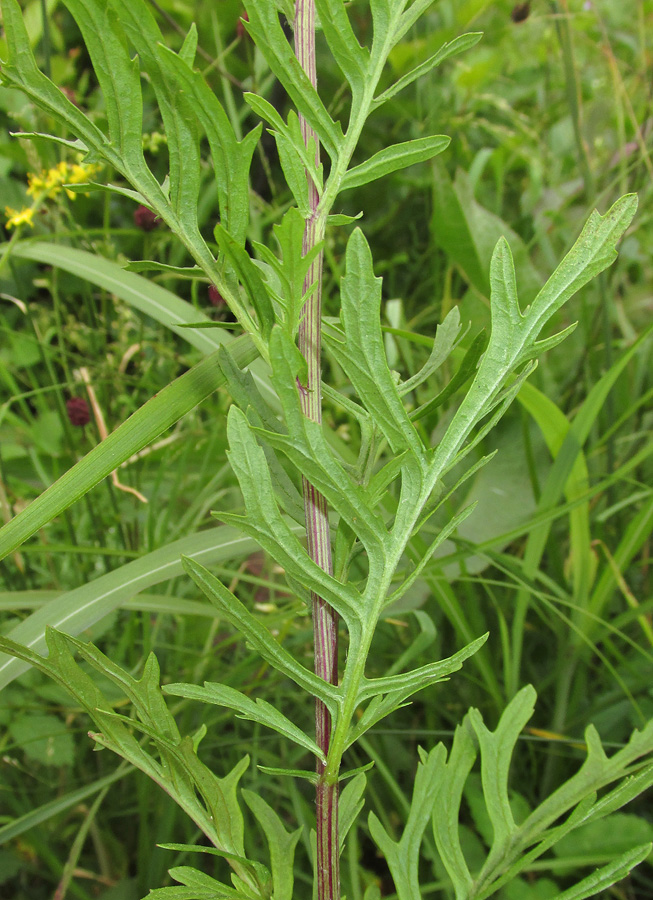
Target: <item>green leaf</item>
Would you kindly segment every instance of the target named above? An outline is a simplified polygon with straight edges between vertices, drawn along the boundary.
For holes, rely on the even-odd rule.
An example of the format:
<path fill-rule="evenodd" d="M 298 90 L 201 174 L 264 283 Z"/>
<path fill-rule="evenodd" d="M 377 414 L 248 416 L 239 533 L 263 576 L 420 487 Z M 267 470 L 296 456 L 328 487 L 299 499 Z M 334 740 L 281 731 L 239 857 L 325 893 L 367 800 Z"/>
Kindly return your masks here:
<path fill-rule="evenodd" d="M 258 269 L 247 253 L 218 222 L 214 231 L 216 240 L 244 287 L 257 315 L 261 332 L 266 341 L 275 322 L 274 310 L 266 287 Z"/>
<path fill-rule="evenodd" d="M 251 428 L 242 412 L 233 406 L 229 409 L 227 429 L 230 447 L 228 454 L 229 460 L 238 479 L 245 502 L 247 516 L 243 517 L 221 512 L 216 516 L 226 523 L 235 525 L 256 539 L 264 550 L 270 553 L 289 575 L 310 590 L 319 590 L 321 596 L 334 607 L 347 622 L 350 628 L 359 628 L 362 613 L 359 593 L 353 586 L 342 584 L 323 570 L 309 555 L 281 515 L 276 501 L 269 471 L 263 450 L 257 443 Z M 270 442 L 276 441 L 282 437 L 265 431 L 265 438 Z"/>
<path fill-rule="evenodd" d="M 315 4 L 320 20 L 321 27 L 330 50 L 336 62 L 351 86 L 353 91 L 360 94 L 364 89 L 369 67 L 369 52 L 360 45 L 354 33 L 345 7 L 341 0 L 316 0 Z"/>
<path fill-rule="evenodd" d="M 281 329 L 275 329 L 270 340 L 270 358 L 273 369 L 272 379 L 283 407 L 289 434 L 263 432 L 262 437 L 274 447 L 281 449 L 297 468 L 323 495 L 331 506 L 343 517 L 365 545 L 369 555 L 371 568 L 384 566 L 384 549 L 387 533 L 382 517 L 372 511 L 366 492 L 348 474 L 328 445 L 320 425 L 309 420 L 302 412 L 298 384 L 303 376 L 304 361 L 294 344 Z"/>
<path fill-rule="evenodd" d="M 218 705 L 233 709 L 241 713 L 242 717 L 257 722 L 273 729 L 313 753 L 326 764 L 326 759 L 317 744 L 272 705 L 259 697 L 255 701 L 241 692 L 226 685 L 205 681 L 203 686 L 188 684 L 168 684 L 163 689 L 164 693 Z"/>
<path fill-rule="evenodd" d="M 427 548 L 421 560 L 409 575 L 402 583 L 384 602 L 384 606 L 389 606 L 398 601 L 415 582 L 432 559 L 435 552 L 444 542 L 468 517 L 475 509 L 477 504 L 473 502 L 450 520 L 446 525 L 441 528 L 435 538 Z"/>
<path fill-rule="evenodd" d="M 504 858 L 516 828 L 510 804 L 508 789 L 508 777 L 512 755 L 518 739 L 523 729 L 532 716 L 536 699 L 536 691 L 530 686 L 525 686 L 513 699 L 503 712 L 495 732 L 490 732 L 484 724 L 481 714 L 475 709 L 469 710 L 469 719 L 478 739 L 481 756 L 481 766 L 483 794 L 494 835 L 492 846 L 485 865 L 489 868 Z"/>
<path fill-rule="evenodd" d="M 443 776 L 446 754 L 444 746 L 440 744 L 428 754 L 424 754 L 417 768 L 408 818 L 400 840 L 395 842 L 391 839 L 374 813 L 370 813 L 369 820 L 370 834 L 385 856 L 396 887 L 398 900 L 421 900 L 418 872 L 421 844 L 426 827 L 431 817 L 436 796 L 440 787 L 439 780 Z"/>
<path fill-rule="evenodd" d="M 294 879 L 293 874 L 293 862 L 295 849 L 302 832 L 302 827 L 288 834 L 282 821 L 275 811 L 257 794 L 251 791 L 243 789 L 242 794 L 244 800 L 254 814 L 267 839 L 270 855 L 274 900 L 292 900 Z"/>
<path fill-rule="evenodd" d="M 227 387 L 235 403 L 247 414 L 248 420 L 253 426 L 270 432 L 281 431 L 282 427 L 278 419 L 260 394 L 250 373 L 238 368 L 225 346 L 220 352 L 220 365 L 227 380 Z M 304 528 L 305 524 L 303 501 L 298 489 L 278 460 L 270 445 L 264 441 L 262 445 L 276 496 L 282 510 Z"/>
<path fill-rule="evenodd" d="M 449 312 L 443 321 L 437 327 L 435 339 L 428 360 L 418 372 L 398 386 L 399 393 L 403 396 L 413 390 L 428 379 L 444 362 L 449 356 L 456 345 L 460 327 L 460 313 L 458 307 L 454 306 Z"/>
<path fill-rule="evenodd" d="M 261 3 L 256 0 L 245 0 L 245 7 L 250 20 L 244 23 L 247 30 L 252 36 L 271 69 L 286 90 L 296 108 L 313 127 L 331 158 L 336 160 L 342 140 L 342 128 L 329 115 L 321 99 L 295 56 L 279 22 L 278 14 L 272 3 Z"/>
<path fill-rule="evenodd" d="M 159 893 L 159 897 L 187 897 L 198 900 L 224 900 L 258 900 L 256 893 L 246 893 L 223 884 L 210 876 L 198 870 L 188 866 L 178 866 L 168 870 L 171 877 L 182 884 L 193 889 L 194 893 L 190 894 L 173 894 L 163 895 Z M 157 897 L 157 892 L 153 891 L 147 897 Z M 174 890 L 174 888 L 157 890 Z"/>
<path fill-rule="evenodd" d="M 198 227 L 197 211 L 200 183 L 200 167 L 199 134 L 192 104 L 175 79 L 170 77 L 170 72 L 161 63 L 163 37 L 154 17 L 145 3 L 126 2 L 126 0 L 109 0 L 119 20 L 120 25 L 138 54 L 140 64 L 149 76 L 162 116 L 168 146 L 170 189 L 170 203 L 179 223 L 195 243 L 203 243 Z M 126 97 L 122 97 L 122 106 L 128 106 L 129 102 Z M 141 127 L 136 134 L 140 146 L 141 140 Z M 106 0 L 94 0 L 99 4 L 106 5 Z M 109 54 L 109 59 L 113 64 L 113 57 Z M 91 0 L 83 0 L 87 5 Z"/>
<path fill-rule="evenodd" d="M 174 843 L 169 843 L 157 844 L 162 849 L 172 850 L 183 853 L 204 853 L 240 863 L 253 874 L 261 888 L 263 893 L 269 889 L 271 880 L 269 871 L 266 866 L 258 862 L 249 860 L 244 857 L 208 846 L 194 844 Z"/>
<path fill-rule="evenodd" d="M 404 674 L 369 679 L 365 677 L 361 681 L 357 701 L 358 705 L 366 699 L 375 695 L 391 692 L 402 695 L 402 700 L 432 683 L 438 682 L 461 668 L 464 661 L 470 657 L 480 649 L 486 641 L 489 635 L 485 634 L 468 645 L 450 657 L 424 666 Z"/>
<path fill-rule="evenodd" d="M 521 364 L 532 357 L 538 335 L 548 320 L 573 293 L 614 260 L 616 242 L 628 226 L 636 210 L 637 200 L 634 195 L 627 195 L 617 201 L 604 217 L 593 213 L 574 246 L 525 313 L 521 313 L 516 295 L 514 268 L 508 242 L 502 238 L 496 246 L 491 267 L 492 294 L 491 299 L 492 329 L 488 345 L 475 378 L 435 453 L 432 468 L 432 477 L 446 468 L 477 422 L 495 406 L 508 374 Z"/>
<path fill-rule="evenodd" d="M 302 688 L 323 701 L 330 709 L 335 711 L 334 703 L 339 699 L 339 691 L 315 675 L 295 660 L 274 638 L 270 633 L 227 588 L 206 569 L 189 558 L 184 557 L 183 564 L 186 571 L 197 585 L 220 610 L 228 621 L 241 632 L 267 662 L 297 683 Z"/>
<path fill-rule="evenodd" d="M 416 421 L 428 415 L 442 405 L 462 387 L 476 372 L 480 358 L 487 348 L 488 335 L 482 330 L 474 339 L 466 352 L 458 369 L 446 386 L 435 396 L 410 414 L 411 421 Z"/>
<path fill-rule="evenodd" d="M 149 182 L 155 182 L 154 177 L 145 164 L 142 147 L 142 101 L 138 60 L 130 58 L 125 39 L 112 3 L 95 0 L 64 0 L 65 4 L 77 22 L 93 64 L 94 71 L 102 90 L 109 128 L 109 140 L 116 148 L 122 163 L 120 170 L 130 175 L 130 180 L 143 178 Z"/>
<path fill-rule="evenodd" d="M 338 803 L 338 820 L 340 852 L 343 852 L 347 835 L 364 807 L 364 797 L 367 781 L 366 775 L 361 771 L 356 774 L 340 792 Z"/>
<path fill-rule="evenodd" d="M 636 847 L 622 854 L 610 863 L 597 870 L 574 887 L 564 891 L 557 900 L 584 900 L 597 894 L 615 884 L 626 877 L 634 867 L 644 860 L 650 854 L 653 844 L 647 843 Z"/>
<path fill-rule="evenodd" d="M 287 328 L 288 333 L 293 336 L 297 333 L 304 297 L 304 283 L 314 260 L 323 248 L 323 242 L 319 242 L 307 254 L 303 256 L 303 240 L 306 221 L 298 209 L 291 208 L 284 216 L 281 222 L 274 226 L 274 233 L 281 252 L 281 258 L 277 259 L 272 253 L 270 261 L 285 288 L 284 294 Z"/>
<path fill-rule="evenodd" d="M 477 750 L 472 736 L 468 718 L 466 716 L 462 724 L 456 727 L 453 743 L 448 760 L 442 768 L 433 808 L 432 819 L 435 842 L 442 862 L 453 884 L 457 896 L 464 897 L 473 896 L 474 883 L 461 847 L 459 827 L 459 818 L 464 786 L 476 758 Z"/>
<path fill-rule="evenodd" d="M 532 351 L 528 345 L 533 342 L 532 349 L 539 354 L 542 342 L 534 342 L 541 330 L 554 313 L 571 297 L 593 278 L 613 263 L 617 256 L 616 245 L 634 218 L 638 203 L 637 194 L 628 194 L 618 199 L 603 217 L 594 209 L 574 245 L 541 290 L 524 316 L 528 329 L 528 340 L 519 360 L 527 359 Z"/>
<path fill-rule="evenodd" d="M 88 148 L 84 142 L 78 139 L 71 140 L 55 135 L 44 133 L 19 131 L 21 132 L 9 132 L 10 136 L 15 137 L 34 140 L 43 140 L 60 144 L 75 152 L 84 154 L 88 153 Z M 75 187 L 67 186 L 67 189 L 74 190 Z"/>
<path fill-rule="evenodd" d="M 309 196 L 309 187 L 306 175 L 306 170 L 298 147 L 287 137 L 285 132 L 272 131 L 271 132 L 275 140 L 282 170 L 286 183 L 303 217 L 308 218 L 310 213 Z"/>
<path fill-rule="evenodd" d="M 261 132 L 261 127 L 257 126 L 239 142 L 230 121 L 221 103 L 200 74 L 193 71 L 185 61 L 168 49 L 160 47 L 159 63 L 172 79 L 176 79 L 191 101 L 192 111 L 206 133 L 213 162 L 222 224 L 239 246 L 244 246 L 249 220 L 249 171 L 253 154 Z"/>
<path fill-rule="evenodd" d="M 315 771 L 311 770 L 292 769 L 259 765 L 258 769 L 266 774 L 307 780 L 313 784 L 317 784 L 318 776 Z"/>
<path fill-rule="evenodd" d="M 483 35 L 479 33 L 470 33 L 461 35 L 449 42 L 444 44 L 436 53 L 402 77 L 374 100 L 373 109 L 377 108 L 423 75 L 427 74 L 445 60 L 476 45 Z"/>
<path fill-rule="evenodd" d="M 154 271 L 176 276 L 181 278 L 196 279 L 204 279 L 205 277 L 202 269 L 197 266 L 191 266 L 187 267 L 168 265 L 155 260 L 131 260 L 124 267 L 124 271 L 138 273 L 150 271 Z"/>
<path fill-rule="evenodd" d="M 383 338 L 380 326 L 381 279 L 374 276 L 370 249 L 361 230 L 355 229 L 349 239 L 346 252 L 346 272 L 341 282 L 342 316 L 345 340 L 328 339 L 329 349 L 348 376 L 362 402 L 384 434 L 395 455 L 408 449 L 417 460 L 424 460 L 425 453 L 422 443 L 405 410 L 387 363 Z"/>
<path fill-rule="evenodd" d="M 182 46 L 179 51 L 179 58 L 182 59 L 191 69 L 194 63 L 197 50 L 198 40 L 198 34 L 195 22 L 192 22 L 188 32 L 187 33 Z"/>
<path fill-rule="evenodd" d="M 275 107 L 264 98 L 252 93 L 244 93 L 244 99 L 255 113 L 274 126 L 269 132 L 275 137 L 280 154 L 282 149 L 290 163 L 291 174 L 296 171 L 297 159 L 304 165 L 303 181 L 305 186 L 300 187 L 295 176 L 295 185 L 288 184 L 300 207 L 304 210 L 307 196 L 306 179 L 307 173 L 321 194 L 323 183 L 323 167 L 321 163 L 316 167 L 315 141 L 310 139 L 307 147 L 304 141 L 298 116 L 292 109 L 288 114 L 287 124 Z M 296 158 L 290 162 L 291 155 Z M 287 174 L 285 165 L 283 174 Z M 281 136 L 282 142 L 278 142 Z"/>
<path fill-rule="evenodd" d="M 79 183 L 66 185 L 66 190 L 75 193 L 87 194 L 91 193 L 100 192 L 114 194 L 125 197 L 139 204 L 149 206 L 147 199 L 140 193 L 120 185 L 106 184 L 102 184 L 94 182 Z"/>
<path fill-rule="evenodd" d="M 396 144 L 379 151 L 363 163 L 349 170 L 342 179 L 340 191 L 347 190 L 373 181 L 393 172 L 432 158 L 447 148 L 451 139 L 441 135 L 436 135 Z"/>
<path fill-rule="evenodd" d="M 4 85 L 20 89 L 40 108 L 45 110 L 57 120 L 63 123 L 71 132 L 82 140 L 86 148 L 94 151 L 117 167 L 120 165 L 120 156 L 111 146 L 107 138 L 63 93 L 57 86 L 38 69 L 30 45 L 29 37 L 24 24 L 23 13 L 17 0 L 1 0 L 4 31 L 9 53 L 8 63 L 2 67 L 2 81 Z"/>

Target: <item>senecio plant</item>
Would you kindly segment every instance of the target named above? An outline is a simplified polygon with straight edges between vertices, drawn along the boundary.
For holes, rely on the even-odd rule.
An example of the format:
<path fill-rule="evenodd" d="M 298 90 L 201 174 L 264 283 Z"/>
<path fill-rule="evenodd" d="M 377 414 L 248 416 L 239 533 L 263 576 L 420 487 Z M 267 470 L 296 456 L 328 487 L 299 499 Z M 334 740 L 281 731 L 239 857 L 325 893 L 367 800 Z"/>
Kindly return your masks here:
<path fill-rule="evenodd" d="M 218 374 L 233 398 L 227 421 L 230 462 L 243 494 L 246 515 L 216 514 L 256 541 L 282 569 L 291 591 L 311 606 L 314 626 L 314 672 L 290 654 L 253 613 L 213 574 L 190 557 L 184 563 L 188 576 L 262 658 L 315 700 L 315 736 L 303 733 L 292 714 L 220 683 L 160 685 L 158 661 L 150 656 L 138 681 L 91 645 L 50 629 L 47 658 L 6 638 L 0 647 L 64 684 L 95 723 L 94 742 L 112 750 L 158 783 L 188 814 L 207 841 L 202 845 L 167 845 L 222 856 L 232 869 L 230 885 L 188 865 L 169 870 L 178 886 L 152 889 L 151 900 L 268 900 L 309 897 L 305 879 L 294 887 L 294 852 L 299 838 L 260 795 L 237 788 L 249 759 L 218 775 L 201 760 L 203 733 L 181 735 L 165 696 L 218 704 L 277 732 L 316 758 L 315 770 L 273 771 L 271 778 L 305 777 L 315 785 L 312 895 L 324 900 L 340 898 L 339 857 L 349 829 L 363 809 L 366 773 L 342 768 L 348 748 L 420 690 L 452 675 L 485 643 L 484 634 L 449 657 L 415 669 L 369 678 L 365 668 L 379 618 L 415 582 L 437 548 L 474 509 L 467 508 L 449 521 L 430 544 L 419 535 L 423 525 L 490 456 L 461 472 L 460 463 L 502 417 L 543 352 L 563 341 L 572 328 L 546 337 L 547 322 L 577 291 L 615 260 L 615 246 L 634 216 L 636 197 L 624 196 L 603 216 L 593 212 L 578 239 L 527 310 L 520 307 L 511 252 L 506 239 L 499 240 L 491 261 L 491 336 L 474 358 L 472 383 L 436 446 L 430 446 L 415 425 L 425 408 L 411 409 L 406 398 L 444 362 L 460 335 L 456 309 L 438 327 L 430 357 L 420 372 L 403 382 L 388 366 L 380 321 L 381 285 L 362 226 L 350 230 L 340 288 L 340 318 L 321 322 L 323 245 L 327 228 L 353 225 L 353 219 L 331 213 L 341 193 L 443 152 L 450 138 L 436 135 L 389 146 L 356 166 L 351 162 L 366 121 L 375 110 L 449 57 L 472 47 L 481 35 L 463 34 L 383 91 L 379 86 L 390 52 L 429 8 L 433 0 L 369 0 L 374 30 L 369 47 L 360 45 L 341 0 L 245 0 L 245 27 L 294 106 L 285 119 L 264 97 L 246 93 L 245 100 L 270 129 L 294 204 L 274 228 L 274 246 L 253 242 L 248 251 L 249 171 L 261 124 L 239 141 L 220 102 L 194 66 L 198 35 L 192 26 L 178 54 L 168 49 L 145 0 L 63 0 L 82 32 L 105 102 L 108 134 L 100 129 L 36 67 L 17 0 L 1 0 L 9 60 L 2 66 L 2 84 L 19 89 L 69 133 L 52 138 L 82 154 L 85 165 L 108 164 L 128 185 L 76 184 L 75 190 L 114 190 L 151 209 L 183 243 L 197 268 L 223 295 L 244 333 L 199 365 Z M 420 752 L 410 809 L 399 841 L 370 813 L 369 834 L 387 861 L 399 900 L 419 900 L 420 845 L 429 826 L 449 885 L 443 895 L 464 900 L 489 898 L 571 830 L 616 811 L 653 783 L 653 722 L 610 757 L 592 726 L 586 732 L 587 758 L 575 775 L 518 823 L 509 800 L 508 777 L 512 751 L 535 706 L 535 690 L 527 685 L 507 705 L 494 732 L 472 708 L 456 730 L 452 745 Z M 472 872 L 461 848 L 459 821 L 463 789 L 477 757 L 493 840 L 483 865 Z M 147 166 L 142 149 L 141 72 L 154 88 L 169 148 L 169 176 L 161 185 Z M 333 119 L 317 91 L 315 42 L 317 26 L 348 84 L 352 102 L 347 123 Z M 221 210 L 212 247 L 200 235 L 198 209 L 201 135 L 208 138 Z M 360 425 L 360 454 L 355 465 L 342 458 L 320 422 L 322 399 L 345 410 Z M 651 849 L 635 847 L 560 895 L 558 900 L 590 897 L 624 877 Z M 321 383 L 321 347 L 324 342 L 354 388 L 348 397 Z M 243 801 L 268 841 L 269 857 L 263 862 L 246 856 Z M 88 665 L 119 686 L 133 706 L 133 716 L 118 714 L 88 672 Z M 270 368 L 268 391 L 242 368 L 259 355 Z M 347 632 L 345 668 L 338 672 L 338 637 Z M 365 900 L 381 897 L 376 885 L 366 888 Z"/>

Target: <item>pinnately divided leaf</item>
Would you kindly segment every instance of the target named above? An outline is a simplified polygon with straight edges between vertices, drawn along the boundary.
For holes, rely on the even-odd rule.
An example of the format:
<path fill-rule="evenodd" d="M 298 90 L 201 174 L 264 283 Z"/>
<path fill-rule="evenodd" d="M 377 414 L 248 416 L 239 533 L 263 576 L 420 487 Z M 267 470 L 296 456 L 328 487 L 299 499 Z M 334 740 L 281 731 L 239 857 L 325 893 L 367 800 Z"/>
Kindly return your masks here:
<path fill-rule="evenodd" d="M 405 828 L 399 841 L 392 840 L 374 813 L 370 813 L 369 820 L 370 834 L 384 855 L 390 869 L 397 893 L 398 900 L 421 900 L 421 896 L 418 874 L 420 848 L 424 832 L 431 816 L 446 755 L 445 747 L 441 743 L 428 754 L 424 754 L 417 768 L 413 790 L 412 799 Z"/>
<path fill-rule="evenodd" d="M 593 212 L 575 244 L 542 289 L 530 307 L 522 313 L 518 304 L 515 271 L 509 246 L 505 239 L 500 239 L 494 251 L 491 266 L 491 307 L 492 329 L 488 345 L 474 380 L 435 452 L 432 468 L 433 477 L 447 467 L 477 423 L 491 410 L 509 374 L 539 352 L 537 338 L 544 325 L 563 303 L 592 278 L 613 262 L 616 254 L 615 245 L 630 224 L 637 208 L 637 196 L 630 193 L 617 201 L 604 217 Z"/>

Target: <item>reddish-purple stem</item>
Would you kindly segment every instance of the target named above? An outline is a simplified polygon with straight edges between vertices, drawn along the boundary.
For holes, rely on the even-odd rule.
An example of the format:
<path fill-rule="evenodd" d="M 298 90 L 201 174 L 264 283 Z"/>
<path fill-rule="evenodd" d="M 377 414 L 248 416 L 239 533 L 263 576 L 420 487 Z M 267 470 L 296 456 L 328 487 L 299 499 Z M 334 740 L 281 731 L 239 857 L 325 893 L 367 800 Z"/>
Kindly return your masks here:
<path fill-rule="evenodd" d="M 299 328 L 298 345 L 307 363 L 307 381 L 300 391 L 302 406 L 305 416 L 321 423 L 321 290 L 323 255 L 321 251 L 313 262 L 304 282 L 305 293 L 313 283 L 315 288 L 306 302 Z M 316 808 L 318 900 L 339 900 L 338 783 L 327 782 L 323 777 L 324 767 L 318 760 L 317 767 Z M 316 674 L 331 684 L 338 684 L 338 615 L 323 599 L 312 591 L 314 642 L 314 667 Z M 308 480 L 303 479 L 303 488 L 308 550 L 311 557 L 328 573 L 333 573 L 327 507 L 325 499 Z M 297 0 L 295 18 L 295 54 L 313 86 L 317 83 L 315 59 L 315 0 Z M 319 200 L 317 188 L 307 172 L 310 214 L 306 223 L 302 253 L 310 252 L 320 238 L 316 213 Z M 329 749 L 331 717 L 323 702 L 316 699 L 316 742 L 326 756 Z M 304 117 L 300 116 L 303 138 L 307 148 L 314 141 L 316 166 L 319 166 L 319 142 L 316 134 Z"/>

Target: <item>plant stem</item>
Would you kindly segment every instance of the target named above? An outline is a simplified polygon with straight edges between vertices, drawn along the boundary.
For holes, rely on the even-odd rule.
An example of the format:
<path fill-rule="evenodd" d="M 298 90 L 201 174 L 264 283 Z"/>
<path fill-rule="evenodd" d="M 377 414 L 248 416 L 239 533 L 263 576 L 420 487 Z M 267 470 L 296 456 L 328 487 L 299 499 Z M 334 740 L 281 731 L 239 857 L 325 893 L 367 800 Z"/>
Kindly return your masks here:
<path fill-rule="evenodd" d="M 316 867 L 318 900 L 337 900 L 340 896 L 338 822 L 338 779 L 324 777 L 324 765 L 317 761 L 316 811 L 317 852 Z M 299 348 L 307 363 L 306 385 L 299 385 L 304 415 L 316 422 L 321 422 L 321 299 L 323 255 L 321 250 L 309 269 L 304 285 L 305 292 L 315 283 L 315 288 L 306 302 L 298 336 Z M 331 684 L 338 684 L 338 615 L 322 598 L 312 592 L 314 640 L 314 669 L 316 674 Z M 305 477 L 303 487 L 308 553 L 329 574 L 333 574 L 327 506 L 325 499 Z M 315 59 L 315 0 L 297 0 L 294 27 L 295 54 L 314 87 L 317 81 Z M 307 172 L 310 214 L 305 226 L 303 249 L 304 256 L 322 239 L 324 227 L 322 217 L 318 215 L 319 196 L 317 188 Z M 331 716 L 323 702 L 316 699 L 316 742 L 326 757 L 330 748 Z M 306 147 L 314 142 L 317 167 L 319 163 L 319 144 L 317 136 L 304 117 L 299 117 Z"/>

